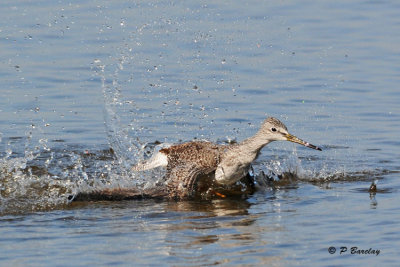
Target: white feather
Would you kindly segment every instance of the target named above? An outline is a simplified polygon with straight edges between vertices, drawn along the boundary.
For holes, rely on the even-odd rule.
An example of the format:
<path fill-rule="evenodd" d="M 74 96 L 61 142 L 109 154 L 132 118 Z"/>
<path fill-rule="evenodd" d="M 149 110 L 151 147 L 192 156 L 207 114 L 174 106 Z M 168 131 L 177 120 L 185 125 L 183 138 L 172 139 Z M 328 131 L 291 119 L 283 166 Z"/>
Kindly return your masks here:
<path fill-rule="evenodd" d="M 166 167 L 168 163 L 168 160 L 167 155 L 161 152 L 159 152 L 154 155 L 148 160 L 143 162 L 140 162 L 136 165 L 132 167 L 132 170 L 137 171 L 143 171 L 148 170 L 159 167 Z"/>

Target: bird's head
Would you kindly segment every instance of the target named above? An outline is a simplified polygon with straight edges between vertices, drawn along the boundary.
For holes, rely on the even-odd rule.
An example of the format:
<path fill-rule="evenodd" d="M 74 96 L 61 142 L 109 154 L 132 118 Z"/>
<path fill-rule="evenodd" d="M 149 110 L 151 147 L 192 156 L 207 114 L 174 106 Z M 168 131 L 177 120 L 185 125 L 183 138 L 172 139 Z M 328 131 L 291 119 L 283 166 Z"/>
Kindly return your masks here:
<path fill-rule="evenodd" d="M 270 118 L 265 119 L 260 129 L 259 134 L 261 134 L 268 142 L 275 141 L 288 141 L 300 144 L 307 147 L 321 151 L 322 149 L 309 143 L 304 141 L 289 133 L 286 126 L 280 121 L 277 119 L 272 117 L 268 117 Z"/>

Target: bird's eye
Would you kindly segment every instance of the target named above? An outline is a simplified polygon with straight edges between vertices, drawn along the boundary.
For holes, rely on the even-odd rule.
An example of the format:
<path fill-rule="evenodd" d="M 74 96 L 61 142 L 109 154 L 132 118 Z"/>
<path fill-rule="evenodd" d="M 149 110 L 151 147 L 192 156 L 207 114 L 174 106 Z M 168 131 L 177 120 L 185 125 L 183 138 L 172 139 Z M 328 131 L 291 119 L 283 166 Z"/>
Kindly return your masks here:
<path fill-rule="evenodd" d="M 273 127 L 274 128 L 271 128 L 272 133 L 273 132 L 276 132 L 277 130 L 277 129 Z"/>

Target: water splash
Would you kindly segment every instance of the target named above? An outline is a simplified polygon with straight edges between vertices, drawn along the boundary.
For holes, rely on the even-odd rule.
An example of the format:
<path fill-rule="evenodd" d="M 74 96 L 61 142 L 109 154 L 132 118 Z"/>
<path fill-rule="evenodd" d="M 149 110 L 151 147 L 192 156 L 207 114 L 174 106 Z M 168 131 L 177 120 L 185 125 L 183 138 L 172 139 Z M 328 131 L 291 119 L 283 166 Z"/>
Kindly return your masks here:
<path fill-rule="evenodd" d="M 139 113 L 140 109 L 136 107 L 136 100 L 128 99 L 123 94 L 123 85 L 119 84 L 122 79 L 120 72 L 124 70 L 124 64 L 131 59 L 123 53 L 115 66 L 111 64 L 110 68 L 115 67 L 115 70 L 108 81 L 106 74 L 105 67 L 100 60 L 96 61 L 98 74 L 101 78 L 104 100 L 104 119 L 107 136 L 110 145 L 116 157 L 116 162 L 113 162 L 114 174 L 109 177 L 113 180 L 119 180 L 119 186 L 123 185 L 132 187 L 132 186 L 140 188 L 147 187 L 157 182 L 160 176 L 156 171 L 141 173 L 132 172 L 131 167 L 139 161 L 152 154 L 148 150 L 149 147 L 145 137 L 150 135 L 149 129 L 144 127 L 140 124 Z"/>
<path fill-rule="evenodd" d="M 0 214 L 51 209 L 68 205 L 77 193 L 110 187 L 152 187 L 163 174 L 158 170 L 137 175 L 129 169 L 139 160 L 151 155 L 153 146 L 142 140 L 150 136 L 150 131 L 139 124 L 140 119 L 135 106 L 135 101 L 126 99 L 122 92 L 121 77 L 120 73 L 124 68 L 126 58 L 123 54 L 116 64 L 108 65 L 109 69 L 116 69 L 110 74 L 106 73 L 104 64 L 99 60 L 94 61 L 94 69 L 101 78 L 101 83 L 104 99 L 104 121 L 110 149 L 91 148 L 58 143 L 56 147 L 51 146 L 39 126 L 32 123 L 28 125 L 24 137 L 4 137 L 0 134 L 1 141 L 0 168 Z"/>
<path fill-rule="evenodd" d="M 68 203 L 68 196 L 77 192 L 79 185 L 79 180 L 85 177 L 78 159 L 71 159 L 70 165 L 62 167 L 54 167 L 54 161 L 58 161 L 65 160 L 65 156 L 60 156 L 57 160 L 53 152 L 43 150 L 36 152 L 27 150 L 24 157 L 13 155 L 9 153 L 0 160 L 0 214 L 10 212 L 14 213 L 30 211 L 53 208 Z"/>
<path fill-rule="evenodd" d="M 60 143 L 56 143 L 57 147 L 52 148 L 39 127 L 32 124 L 27 127 L 24 137 L 3 137 L 0 144 L 2 153 L 0 159 L 0 214 L 13 213 L 23 213 L 32 211 L 58 208 L 69 204 L 73 197 L 80 191 L 103 186 L 112 186 L 114 182 L 108 178 L 114 170 L 110 167 L 116 159 L 111 150 L 98 150 Z"/>

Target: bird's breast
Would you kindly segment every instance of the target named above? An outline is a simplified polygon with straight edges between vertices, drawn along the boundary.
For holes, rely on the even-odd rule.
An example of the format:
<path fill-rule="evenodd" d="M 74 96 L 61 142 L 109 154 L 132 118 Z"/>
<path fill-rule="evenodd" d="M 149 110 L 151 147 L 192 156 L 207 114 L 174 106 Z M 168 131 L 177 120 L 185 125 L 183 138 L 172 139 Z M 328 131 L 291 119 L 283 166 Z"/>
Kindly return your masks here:
<path fill-rule="evenodd" d="M 236 182 L 242 178 L 247 175 L 249 168 L 250 164 L 244 164 L 240 162 L 236 162 L 236 164 L 229 164 L 231 163 L 226 164 L 225 162 L 221 162 L 217 167 L 216 171 L 215 172 L 215 178 L 218 183 L 228 185 L 232 184 Z"/>

